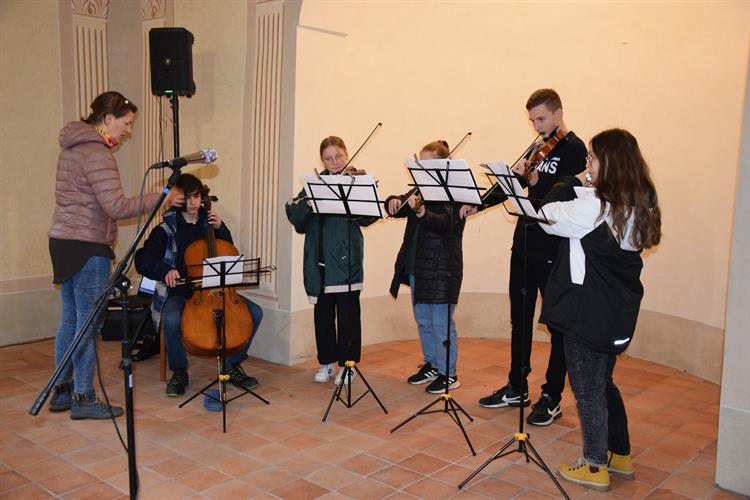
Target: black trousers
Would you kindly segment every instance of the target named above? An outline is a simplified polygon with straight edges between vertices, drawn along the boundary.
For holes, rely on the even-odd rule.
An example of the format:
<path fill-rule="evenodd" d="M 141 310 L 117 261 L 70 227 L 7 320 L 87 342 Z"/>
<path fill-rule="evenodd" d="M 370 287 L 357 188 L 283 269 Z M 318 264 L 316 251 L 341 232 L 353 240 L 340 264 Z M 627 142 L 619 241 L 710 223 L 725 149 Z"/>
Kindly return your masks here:
<path fill-rule="evenodd" d="M 359 362 L 361 353 L 361 341 L 360 290 L 337 293 L 324 293 L 319 296 L 314 308 L 314 315 L 315 333 L 318 356 L 319 364 L 328 364 L 337 362 L 342 367 L 347 360 Z"/>
<path fill-rule="evenodd" d="M 533 321 L 538 291 L 544 296 L 544 289 L 552 263 L 545 259 L 526 257 L 526 289 L 528 293 L 523 294 L 524 280 L 524 256 L 513 252 L 511 256 L 509 290 L 511 306 L 511 367 L 508 377 L 509 382 L 515 390 L 520 392 L 522 385 L 521 366 L 531 367 L 530 362 L 532 343 Z M 554 402 L 559 402 L 565 385 L 566 368 L 564 350 L 563 335 L 550 329 L 551 335 L 551 349 L 546 374 L 546 382 L 541 389 L 543 393 L 547 393 Z"/>

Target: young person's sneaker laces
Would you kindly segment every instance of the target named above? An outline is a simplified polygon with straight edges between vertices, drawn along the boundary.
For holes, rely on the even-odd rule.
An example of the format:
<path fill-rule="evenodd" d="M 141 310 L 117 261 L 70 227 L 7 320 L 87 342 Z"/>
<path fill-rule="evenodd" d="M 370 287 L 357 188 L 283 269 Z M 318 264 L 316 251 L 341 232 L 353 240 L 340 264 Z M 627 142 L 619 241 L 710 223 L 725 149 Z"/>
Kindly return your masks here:
<path fill-rule="evenodd" d="M 608 451 L 608 471 L 621 477 L 628 479 L 634 479 L 634 467 L 630 455 L 621 455 Z"/>
<path fill-rule="evenodd" d="M 165 393 L 168 397 L 177 397 L 185 394 L 186 387 L 188 386 L 189 380 L 188 372 L 183 369 L 175 369 L 171 378 L 167 382 Z"/>
<path fill-rule="evenodd" d="M 258 387 L 259 383 L 257 379 L 251 376 L 247 375 L 239 364 L 233 366 L 228 370 L 229 382 L 239 388 L 250 390 Z"/>
<path fill-rule="evenodd" d="M 328 382 L 334 373 L 334 368 L 333 364 L 327 364 L 325 365 L 321 365 L 318 371 L 314 377 L 314 381 L 320 383 L 324 383 Z"/>
<path fill-rule="evenodd" d="M 49 410 L 51 412 L 61 412 L 69 410 L 72 404 L 72 382 L 67 382 L 53 387 L 53 394 L 50 401 Z"/>
<path fill-rule="evenodd" d="M 437 369 L 433 368 L 429 362 L 425 362 L 420 368 L 418 372 L 410 376 L 407 380 L 409 384 L 416 385 L 420 385 L 435 380 L 438 374 Z"/>
<path fill-rule="evenodd" d="M 340 383 L 346 369 L 346 367 L 340 367 L 335 379 L 335 384 L 337 387 Z M 349 370 L 349 374 L 344 381 L 344 385 L 348 385 L 353 381 L 355 376 L 355 372 L 353 368 Z"/>
<path fill-rule="evenodd" d="M 572 482 L 586 486 L 599 491 L 608 491 L 610 483 L 609 475 L 607 467 L 592 467 L 581 457 L 576 463 L 570 464 L 561 464 L 559 468 L 559 473 L 561 477 Z"/>
<path fill-rule="evenodd" d="M 436 378 L 425 388 L 425 391 L 432 394 L 439 394 L 444 392 L 447 384 L 449 390 L 458 388 L 462 385 L 456 376 L 451 376 L 447 377 L 444 375 L 438 374 Z"/>
<path fill-rule="evenodd" d="M 500 408 L 509 406 L 518 407 L 521 405 L 521 397 L 519 393 L 514 390 L 510 384 L 507 385 L 495 391 L 490 395 L 482 398 L 478 401 L 480 405 L 487 408 Z M 523 396 L 523 402 L 524 406 L 528 406 L 531 403 L 527 391 Z"/>
<path fill-rule="evenodd" d="M 527 419 L 527 423 L 538 426 L 543 426 L 550 425 L 555 420 L 561 417 L 562 414 L 559 402 L 556 404 L 548 394 L 543 393 L 537 403 L 534 404 L 531 412 Z"/>
<path fill-rule="evenodd" d="M 96 398 L 95 394 L 93 393 L 75 394 L 75 392 L 72 396 L 71 413 L 70 417 L 75 420 L 86 419 L 106 419 L 114 417 L 118 417 L 122 415 L 123 411 L 121 407 L 108 405 L 104 402 Z"/>

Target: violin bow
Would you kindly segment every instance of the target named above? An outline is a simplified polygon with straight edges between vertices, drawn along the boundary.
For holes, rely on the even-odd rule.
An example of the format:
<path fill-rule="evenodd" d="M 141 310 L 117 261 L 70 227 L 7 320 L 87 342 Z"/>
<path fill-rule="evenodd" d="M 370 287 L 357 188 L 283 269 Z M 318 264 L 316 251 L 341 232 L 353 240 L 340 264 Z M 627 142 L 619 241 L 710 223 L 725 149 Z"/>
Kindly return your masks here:
<path fill-rule="evenodd" d="M 346 169 L 363 148 L 366 145 L 377 130 L 379 128 L 382 126 L 382 122 L 378 122 L 378 123 L 357 150 L 347 162 L 342 169 L 342 173 Z"/>

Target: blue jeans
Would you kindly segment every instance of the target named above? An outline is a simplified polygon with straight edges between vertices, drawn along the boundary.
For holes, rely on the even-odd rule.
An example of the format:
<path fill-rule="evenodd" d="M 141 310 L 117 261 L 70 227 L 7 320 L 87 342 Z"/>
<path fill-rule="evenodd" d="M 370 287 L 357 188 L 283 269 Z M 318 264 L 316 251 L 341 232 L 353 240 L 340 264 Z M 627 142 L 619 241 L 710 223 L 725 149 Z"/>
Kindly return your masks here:
<path fill-rule="evenodd" d="M 97 298 L 106 285 L 110 270 L 110 258 L 103 256 L 92 256 L 77 273 L 61 284 L 61 312 L 60 321 L 55 340 L 55 357 L 57 366 L 71 344 L 77 332 L 88 316 Z M 96 360 L 96 338 L 102 327 L 104 316 L 103 309 L 85 333 L 58 380 L 59 384 L 70 382 L 73 378 L 74 392 L 81 394 L 93 392 L 93 377 Z"/>
<path fill-rule="evenodd" d="M 412 299 L 414 316 L 417 323 L 424 361 L 437 369 L 440 374 L 446 375 L 446 349 L 443 343 L 446 339 L 448 316 L 450 314 L 450 371 L 449 376 L 456 376 L 457 350 L 457 332 L 453 316 L 456 304 L 436 304 L 414 303 L 414 295 L 415 277 L 411 274 L 409 277 Z M 447 308 L 450 307 L 450 313 Z"/>
<path fill-rule="evenodd" d="M 627 417 L 621 395 L 614 383 L 612 376 L 617 356 L 613 354 L 594 351 L 571 336 L 566 336 L 564 343 L 565 347 L 565 356 L 570 384 L 576 399 L 581 425 L 583 441 L 583 456 L 590 465 L 607 467 L 607 450 L 622 455 L 630 455 L 630 450 Z"/>
<path fill-rule="evenodd" d="M 188 365 L 186 352 L 182 342 L 181 318 L 187 298 L 180 296 L 174 296 L 168 298 L 163 307 L 161 318 L 167 351 L 170 370 L 181 369 L 187 370 Z M 262 308 L 253 302 L 242 297 L 245 301 L 253 321 L 253 329 L 252 334 L 240 351 L 226 358 L 225 363 L 227 368 L 237 365 L 247 358 L 247 351 L 262 320 L 263 316 Z"/>

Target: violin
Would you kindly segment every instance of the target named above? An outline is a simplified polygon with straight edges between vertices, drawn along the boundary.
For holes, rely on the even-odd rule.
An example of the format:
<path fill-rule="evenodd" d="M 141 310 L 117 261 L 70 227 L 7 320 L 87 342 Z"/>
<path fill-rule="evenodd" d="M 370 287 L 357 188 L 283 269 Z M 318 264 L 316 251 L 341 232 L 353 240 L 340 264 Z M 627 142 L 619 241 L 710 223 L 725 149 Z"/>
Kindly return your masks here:
<path fill-rule="evenodd" d="M 240 351 L 252 335 L 253 327 L 252 318 L 244 301 L 237 293 L 234 287 L 195 290 L 190 300 L 186 301 L 182 317 L 182 340 L 187 352 L 200 357 L 214 357 L 222 347 L 217 336 L 216 317 L 223 311 L 223 327 L 225 350 L 225 355 L 231 355 Z M 202 279 L 203 261 L 207 258 L 221 256 L 237 256 L 240 252 L 230 242 L 216 238 L 213 225 L 208 224 L 206 239 L 193 242 L 186 250 L 184 258 L 189 281 L 198 283 Z M 206 211 L 210 211 L 212 198 L 208 195 L 209 189 L 204 185 L 201 191 L 202 204 Z"/>
<path fill-rule="evenodd" d="M 528 181 L 540 162 L 548 155 L 567 134 L 558 127 L 547 137 L 535 142 L 532 146 L 523 176 Z"/>
<path fill-rule="evenodd" d="M 354 176 L 367 175 L 366 171 L 363 169 L 359 169 L 352 165 L 349 165 L 343 169 L 341 173 L 341 175 L 347 175 Z"/>

